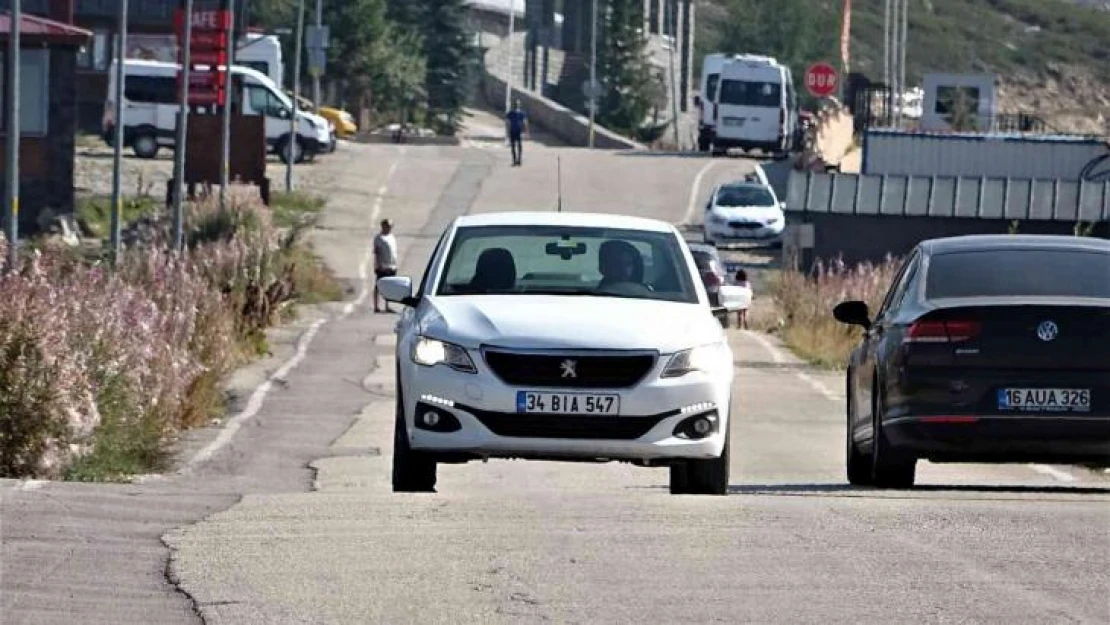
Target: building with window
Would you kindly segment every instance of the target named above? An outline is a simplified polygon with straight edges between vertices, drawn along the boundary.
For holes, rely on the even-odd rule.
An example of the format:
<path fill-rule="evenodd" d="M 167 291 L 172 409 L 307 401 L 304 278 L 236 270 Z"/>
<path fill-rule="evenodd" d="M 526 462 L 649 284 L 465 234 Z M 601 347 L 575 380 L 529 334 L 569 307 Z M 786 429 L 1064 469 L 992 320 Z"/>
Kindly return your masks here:
<path fill-rule="evenodd" d="M 73 187 L 77 101 L 75 84 L 78 50 L 89 43 L 92 33 L 62 22 L 31 15 L 22 17 L 20 24 L 20 231 L 32 235 L 48 225 L 41 218 L 45 210 L 54 215 L 72 215 L 74 208 L 74 191 Z M 11 30 L 11 14 L 5 10 L 0 16 L 0 105 L 5 105 L 8 59 L 7 48 Z M 8 133 L 6 115 L 0 115 L 0 135 Z M 0 154 L 0 170 L 5 170 L 4 155 Z M 0 175 L 0 188 L 6 178 Z"/>

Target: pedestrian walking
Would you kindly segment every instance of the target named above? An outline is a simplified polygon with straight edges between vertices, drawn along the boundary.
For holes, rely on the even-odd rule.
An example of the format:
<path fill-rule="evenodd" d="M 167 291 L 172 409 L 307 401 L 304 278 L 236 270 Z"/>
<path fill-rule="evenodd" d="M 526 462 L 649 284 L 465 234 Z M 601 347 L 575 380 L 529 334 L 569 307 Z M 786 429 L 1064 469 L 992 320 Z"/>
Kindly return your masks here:
<path fill-rule="evenodd" d="M 753 291 L 752 286 L 745 270 L 741 268 L 736 271 L 735 278 L 736 287 L 737 286 Z M 748 329 L 747 306 L 737 310 L 737 321 L 740 329 Z"/>
<path fill-rule="evenodd" d="M 378 304 L 379 294 L 377 284 L 379 279 L 396 275 L 398 267 L 398 256 L 396 238 L 392 232 L 394 223 L 388 218 L 380 221 L 380 232 L 376 234 L 373 243 L 375 281 L 374 292 L 374 313 L 382 312 Z M 384 312 L 393 312 L 389 305 L 389 301 L 384 301 Z"/>
<path fill-rule="evenodd" d="M 506 115 L 506 122 L 513 162 L 513 166 L 520 166 L 522 163 L 522 137 L 526 134 L 530 134 L 528 130 L 528 122 L 526 113 L 520 107 L 520 100 L 514 100 L 513 107 Z"/>

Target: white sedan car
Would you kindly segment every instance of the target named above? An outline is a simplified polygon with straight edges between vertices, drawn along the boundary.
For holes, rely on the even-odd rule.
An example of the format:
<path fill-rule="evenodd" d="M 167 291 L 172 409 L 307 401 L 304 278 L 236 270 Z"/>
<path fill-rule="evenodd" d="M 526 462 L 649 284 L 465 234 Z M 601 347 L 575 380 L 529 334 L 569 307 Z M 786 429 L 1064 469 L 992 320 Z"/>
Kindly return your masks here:
<path fill-rule="evenodd" d="M 704 219 L 704 242 L 715 246 L 740 241 L 755 241 L 781 244 L 785 224 L 784 205 L 778 199 L 772 187 L 764 182 L 750 180 L 724 184 L 714 189 L 707 204 Z"/>
<path fill-rule="evenodd" d="M 397 325 L 397 389 L 393 468 L 393 491 L 434 492 L 437 464 L 497 458 L 566 461 L 623 461 L 645 466 L 669 466 L 671 493 L 726 494 L 729 475 L 729 434 L 733 357 L 725 334 L 708 301 L 688 247 L 672 224 L 640 218 L 599 214 L 513 212 L 458 217 L 442 235 L 417 288 L 408 276 L 383 277 L 377 284 L 385 299 L 405 305 Z M 738 295 L 726 286 L 721 303 Z"/>

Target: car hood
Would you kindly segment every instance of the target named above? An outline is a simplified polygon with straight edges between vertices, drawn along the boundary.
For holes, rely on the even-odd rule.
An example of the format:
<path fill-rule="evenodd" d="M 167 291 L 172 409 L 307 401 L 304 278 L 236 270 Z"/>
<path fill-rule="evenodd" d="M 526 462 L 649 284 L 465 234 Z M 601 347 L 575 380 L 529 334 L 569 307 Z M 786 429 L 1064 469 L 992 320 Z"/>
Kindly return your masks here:
<path fill-rule="evenodd" d="M 468 295 L 430 298 L 431 311 L 422 317 L 420 333 L 431 337 L 457 343 L 470 349 L 484 345 L 544 349 L 575 348 L 618 349 L 657 349 L 663 354 L 722 340 L 723 330 L 706 305 L 649 300 L 592 296 L 507 295 Z"/>
<path fill-rule="evenodd" d="M 782 212 L 780 208 L 772 206 L 739 206 L 735 207 L 729 206 L 714 206 L 712 213 L 726 219 L 743 219 L 764 221 L 775 218 L 782 218 Z"/>

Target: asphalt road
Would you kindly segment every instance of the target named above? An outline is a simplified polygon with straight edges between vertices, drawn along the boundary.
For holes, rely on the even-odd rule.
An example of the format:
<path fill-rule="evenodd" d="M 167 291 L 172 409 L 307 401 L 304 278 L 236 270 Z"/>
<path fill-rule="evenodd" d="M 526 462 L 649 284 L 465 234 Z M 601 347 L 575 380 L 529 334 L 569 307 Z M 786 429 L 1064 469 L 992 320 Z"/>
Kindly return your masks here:
<path fill-rule="evenodd" d="M 238 376 L 239 412 L 220 427 L 194 433 L 181 443 L 181 471 L 125 486 L 0 482 L 0 623 L 370 623 L 647 622 L 872 623 L 1110 623 L 1110 478 L 1069 467 L 920 465 L 920 489 L 886 492 L 847 488 L 843 475 L 843 378 L 807 368 L 767 337 L 732 330 L 740 411 L 735 417 L 731 497 L 670 497 L 666 471 L 622 466 L 498 461 L 440 468 L 439 494 L 391 494 L 389 486 L 392 421 L 392 315 L 373 314 L 365 297 L 357 306 L 330 306 L 278 335 L 275 358 Z M 318 249 L 358 294 L 366 287 L 365 247 L 379 217 L 396 220 L 405 273 L 418 277 L 439 232 L 454 215 L 497 210 L 555 209 L 561 187 L 563 209 L 624 212 L 694 224 L 709 187 L 750 167 L 747 161 L 585 151 L 528 144 L 523 168 L 510 168 L 507 148 L 494 141 L 476 140 L 463 147 L 348 146 L 320 163 L 332 202 L 316 241 Z M 487 135 L 488 120 L 477 119 L 475 136 Z M 250 392 L 268 376 L 278 378 L 251 397 Z"/>

